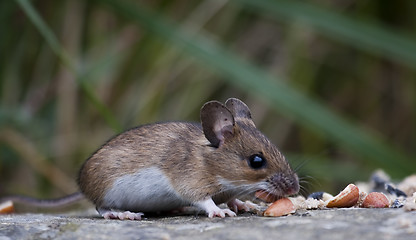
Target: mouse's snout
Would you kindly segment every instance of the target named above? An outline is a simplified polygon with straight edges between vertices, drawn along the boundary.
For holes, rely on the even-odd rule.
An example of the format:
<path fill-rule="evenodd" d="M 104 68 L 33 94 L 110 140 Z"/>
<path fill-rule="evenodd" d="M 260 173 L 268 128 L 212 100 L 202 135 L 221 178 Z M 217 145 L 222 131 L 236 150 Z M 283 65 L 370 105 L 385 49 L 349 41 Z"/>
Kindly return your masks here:
<path fill-rule="evenodd" d="M 298 193 L 299 189 L 299 182 L 298 177 L 296 174 L 288 175 L 282 173 L 278 173 L 274 175 L 269 179 L 269 183 L 273 186 L 274 190 L 280 193 L 279 195 L 287 196 L 292 195 Z"/>
<path fill-rule="evenodd" d="M 289 187 L 288 188 L 286 194 L 289 195 L 293 195 L 298 193 L 300 188 L 299 181 L 297 174 L 293 174 L 293 178 L 291 182 L 291 186 Z"/>

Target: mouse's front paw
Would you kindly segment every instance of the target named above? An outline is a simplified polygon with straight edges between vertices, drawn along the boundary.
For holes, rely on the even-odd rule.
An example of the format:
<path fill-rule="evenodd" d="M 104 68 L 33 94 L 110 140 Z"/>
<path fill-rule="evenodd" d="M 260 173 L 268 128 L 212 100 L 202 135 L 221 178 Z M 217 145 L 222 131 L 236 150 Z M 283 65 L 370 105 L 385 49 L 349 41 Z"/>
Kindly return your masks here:
<path fill-rule="evenodd" d="M 231 217 L 237 216 L 236 215 L 236 213 L 235 213 L 229 209 L 222 209 L 217 206 L 211 198 L 209 198 L 195 203 L 195 205 L 199 207 L 205 211 L 208 215 L 209 218 L 218 217 L 224 218 L 227 215 Z"/>
<path fill-rule="evenodd" d="M 256 211 L 260 209 L 260 206 L 250 201 L 248 201 L 242 202 L 242 201 L 238 199 L 234 199 L 230 201 L 227 204 L 230 209 L 234 210 L 234 212 L 243 211 L 248 212 L 252 210 Z"/>
<path fill-rule="evenodd" d="M 248 212 L 250 210 L 249 206 L 245 203 L 238 199 L 234 199 L 230 201 L 227 204 L 230 209 L 234 210 L 234 212 L 242 211 Z"/>

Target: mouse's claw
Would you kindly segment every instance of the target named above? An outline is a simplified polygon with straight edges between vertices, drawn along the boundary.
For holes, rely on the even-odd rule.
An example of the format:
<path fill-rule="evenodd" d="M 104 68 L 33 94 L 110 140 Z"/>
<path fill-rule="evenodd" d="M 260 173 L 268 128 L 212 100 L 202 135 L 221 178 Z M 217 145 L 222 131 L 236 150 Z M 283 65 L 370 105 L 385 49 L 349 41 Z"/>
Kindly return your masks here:
<path fill-rule="evenodd" d="M 141 213 L 136 213 L 128 211 L 122 212 L 114 212 L 110 211 L 105 213 L 102 215 L 105 219 L 112 219 L 129 220 L 141 220 L 141 217 L 145 214 Z"/>

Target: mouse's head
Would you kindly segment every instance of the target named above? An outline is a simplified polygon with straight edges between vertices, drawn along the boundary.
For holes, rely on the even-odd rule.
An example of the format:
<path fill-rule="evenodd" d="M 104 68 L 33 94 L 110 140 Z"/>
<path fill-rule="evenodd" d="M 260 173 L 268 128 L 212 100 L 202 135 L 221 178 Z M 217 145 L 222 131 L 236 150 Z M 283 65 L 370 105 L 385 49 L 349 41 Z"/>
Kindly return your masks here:
<path fill-rule="evenodd" d="M 299 188 L 299 182 L 296 174 L 274 144 L 271 143 L 269 139 L 256 128 L 251 116 L 250 111 L 246 104 L 236 98 L 231 98 L 226 101 L 225 105 L 217 101 L 212 101 L 205 104 L 201 110 L 201 120 L 204 133 L 211 144 L 212 149 L 208 158 L 207 164 L 209 171 L 215 173 L 218 179 L 226 189 L 233 188 L 246 194 L 261 191 L 277 198 L 294 194 L 298 192 Z"/>

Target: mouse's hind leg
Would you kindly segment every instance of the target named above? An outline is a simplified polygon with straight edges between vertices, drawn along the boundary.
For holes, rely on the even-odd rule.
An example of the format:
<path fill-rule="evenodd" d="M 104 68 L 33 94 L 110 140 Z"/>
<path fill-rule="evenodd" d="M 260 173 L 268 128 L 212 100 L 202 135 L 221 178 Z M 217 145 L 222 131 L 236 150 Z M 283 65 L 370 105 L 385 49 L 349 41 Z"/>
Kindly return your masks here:
<path fill-rule="evenodd" d="M 106 219 L 111 219 L 130 220 L 141 220 L 141 219 L 144 214 L 141 212 L 136 212 L 138 213 L 127 211 L 122 211 L 104 208 L 97 208 L 97 210 L 101 216 L 102 216 Z"/>

